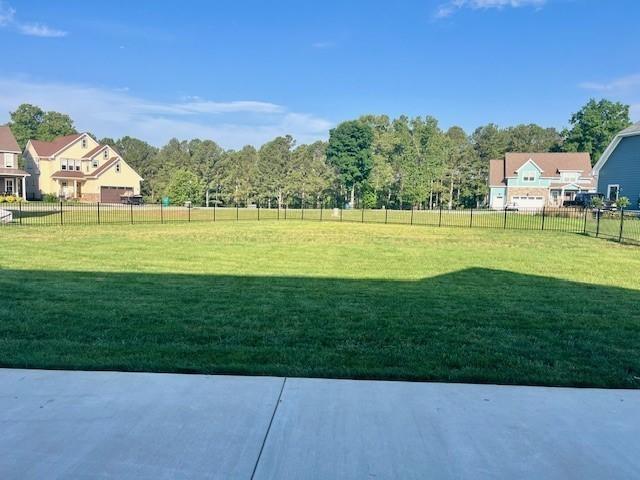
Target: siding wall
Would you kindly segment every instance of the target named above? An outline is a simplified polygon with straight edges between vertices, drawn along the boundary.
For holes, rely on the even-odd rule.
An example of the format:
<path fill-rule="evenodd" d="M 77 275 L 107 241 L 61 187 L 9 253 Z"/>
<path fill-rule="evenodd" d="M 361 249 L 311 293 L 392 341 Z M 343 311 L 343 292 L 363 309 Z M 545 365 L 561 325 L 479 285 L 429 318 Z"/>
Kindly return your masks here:
<path fill-rule="evenodd" d="M 640 135 L 623 138 L 600 171 L 598 179 L 598 191 L 606 195 L 608 184 L 620 184 L 620 196 L 625 196 L 629 198 L 631 202 L 630 208 L 638 209 L 640 200 Z"/>

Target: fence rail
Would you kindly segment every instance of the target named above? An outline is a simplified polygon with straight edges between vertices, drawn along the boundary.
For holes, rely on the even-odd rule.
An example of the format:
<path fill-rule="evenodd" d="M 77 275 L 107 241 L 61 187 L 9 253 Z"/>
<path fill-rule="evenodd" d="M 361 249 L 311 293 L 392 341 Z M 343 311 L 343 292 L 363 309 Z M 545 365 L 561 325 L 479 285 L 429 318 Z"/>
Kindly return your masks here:
<path fill-rule="evenodd" d="M 272 208 L 228 206 L 224 207 L 210 207 L 164 206 L 160 204 L 130 205 L 102 203 L 66 203 L 23 202 L 0 204 L 0 225 L 18 225 L 29 226 L 127 224 L 230 221 L 257 220 L 285 220 L 398 224 L 444 227 L 486 228 L 520 230 L 545 230 L 584 234 L 624 242 L 640 244 L 640 211 L 608 211 L 573 208 L 539 208 L 512 210 L 470 209 L 456 210 L 437 209 L 431 210 L 416 210 L 315 208 Z"/>

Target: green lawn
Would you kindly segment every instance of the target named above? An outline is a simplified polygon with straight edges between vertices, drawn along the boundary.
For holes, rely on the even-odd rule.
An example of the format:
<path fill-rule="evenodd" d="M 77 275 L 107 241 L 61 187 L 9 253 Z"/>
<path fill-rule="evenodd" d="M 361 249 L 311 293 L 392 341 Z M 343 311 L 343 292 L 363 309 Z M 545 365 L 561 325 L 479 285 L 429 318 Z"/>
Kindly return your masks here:
<path fill-rule="evenodd" d="M 269 222 L 180 223 L 182 224 L 2 228 L 0 234 L 0 366 L 372 378 L 640 388 L 640 252 L 639 248 L 566 233 L 325 222 Z"/>

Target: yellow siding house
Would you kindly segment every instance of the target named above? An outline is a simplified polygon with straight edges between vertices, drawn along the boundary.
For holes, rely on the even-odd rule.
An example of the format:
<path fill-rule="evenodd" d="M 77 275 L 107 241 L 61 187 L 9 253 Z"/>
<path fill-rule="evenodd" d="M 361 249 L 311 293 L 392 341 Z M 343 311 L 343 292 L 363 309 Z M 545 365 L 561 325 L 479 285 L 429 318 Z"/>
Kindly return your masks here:
<path fill-rule="evenodd" d="M 119 203 L 122 196 L 140 195 L 141 176 L 129 166 L 112 146 L 98 144 L 88 133 L 80 133 L 57 138 L 50 142 L 31 140 L 27 143 L 23 156 L 28 174 L 26 187 L 28 199 L 41 199 L 44 194 L 53 195 L 62 199 L 94 202 Z"/>

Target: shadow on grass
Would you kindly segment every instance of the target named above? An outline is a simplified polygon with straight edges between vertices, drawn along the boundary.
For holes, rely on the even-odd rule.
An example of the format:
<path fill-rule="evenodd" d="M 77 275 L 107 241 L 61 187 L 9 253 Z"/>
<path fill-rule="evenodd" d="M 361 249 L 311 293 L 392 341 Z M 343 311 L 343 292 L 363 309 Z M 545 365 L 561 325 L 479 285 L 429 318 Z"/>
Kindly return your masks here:
<path fill-rule="evenodd" d="M 214 276 L 207 275 L 3 270 L 0 274 L 0 365 L 10 367 L 24 367 L 333 377 L 603 387 L 640 387 L 640 291 L 590 285 L 503 271 L 474 268 L 416 281 L 357 280 L 317 278 Z"/>

